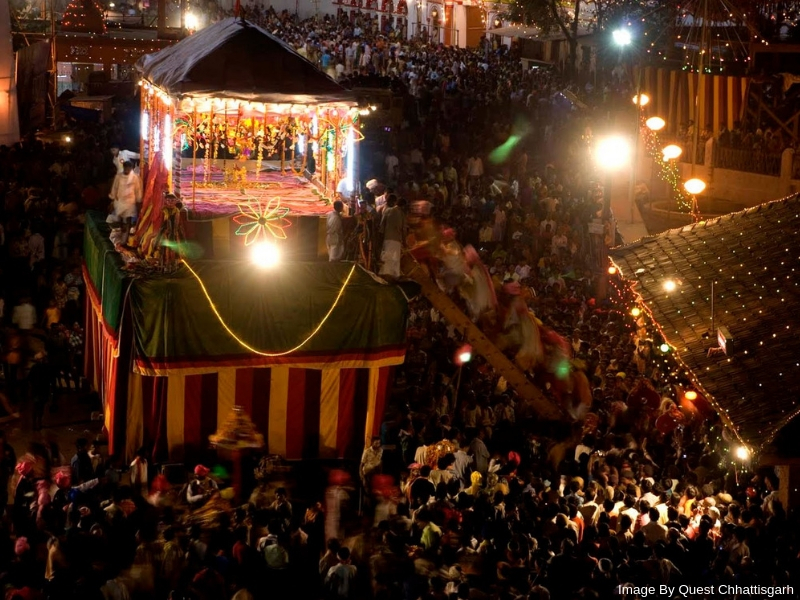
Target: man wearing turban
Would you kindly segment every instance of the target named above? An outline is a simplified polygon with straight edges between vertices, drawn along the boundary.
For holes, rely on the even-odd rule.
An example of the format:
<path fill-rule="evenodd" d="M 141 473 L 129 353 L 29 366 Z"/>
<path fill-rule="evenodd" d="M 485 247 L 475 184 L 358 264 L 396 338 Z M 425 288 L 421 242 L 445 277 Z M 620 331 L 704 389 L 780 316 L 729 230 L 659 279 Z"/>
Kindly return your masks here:
<path fill-rule="evenodd" d="M 191 508 L 195 509 L 203 506 L 211 496 L 218 492 L 218 487 L 215 481 L 209 478 L 210 469 L 203 465 L 197 465 L 194 470 L 195 479 L 189 485 L 187 492 L 187 500 Z"/>

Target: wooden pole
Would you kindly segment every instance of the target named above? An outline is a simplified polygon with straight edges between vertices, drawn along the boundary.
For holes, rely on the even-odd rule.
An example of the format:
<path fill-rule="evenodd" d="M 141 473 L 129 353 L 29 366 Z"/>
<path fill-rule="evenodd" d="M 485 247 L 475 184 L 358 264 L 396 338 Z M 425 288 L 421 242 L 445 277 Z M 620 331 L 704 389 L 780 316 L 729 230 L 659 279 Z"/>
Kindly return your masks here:
<path fill-rule="evenodd" d="M 193 106 L 192 119 L 192 136 L 193 134 L 192 151 L 192 210 L 195 211 L 196 187 L 196 170 L 197 148 L 198 141 L 197 128 L 197 112 L 196 107 Z"/>
<path fill-rule="evenodd" d="M 159 38 L 163 38 L 166 33 L 166 0 L 158 0 L 157 13 L 157 34 Z M 183 20 L 183 15 L 180 19 Z"/>

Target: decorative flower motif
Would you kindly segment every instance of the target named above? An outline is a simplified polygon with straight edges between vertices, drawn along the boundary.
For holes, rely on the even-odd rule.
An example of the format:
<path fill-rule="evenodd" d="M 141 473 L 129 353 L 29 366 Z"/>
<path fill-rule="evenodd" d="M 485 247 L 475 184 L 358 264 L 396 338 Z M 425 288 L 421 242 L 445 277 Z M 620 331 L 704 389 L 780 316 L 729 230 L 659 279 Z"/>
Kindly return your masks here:
<path fill-rule="evenodd" d="M 254 198 L 245 203 L 238 204 L 239 212 L 233 219 L 239 226 L 235 232 L 236 236 L 244 236 L 246 246 L 265 240 L 269 232 L 275 239 L 287 239 L 285 229 L 292 224 L 285 216 L 289 213 L 289 209 L 281 206 L 279 197 L 273 197 L 266 203 L 259 199 Z"/>

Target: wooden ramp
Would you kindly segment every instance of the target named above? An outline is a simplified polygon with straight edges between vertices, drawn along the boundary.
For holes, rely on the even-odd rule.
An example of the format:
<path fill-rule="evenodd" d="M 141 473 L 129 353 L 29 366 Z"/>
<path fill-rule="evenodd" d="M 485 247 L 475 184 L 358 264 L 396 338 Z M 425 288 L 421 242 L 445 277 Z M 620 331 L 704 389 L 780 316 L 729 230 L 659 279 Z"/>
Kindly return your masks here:
<path fill-rule="evenodd" d="M 476 352 L 483 356 L 498 374 L 502 376 L 524 401 L 530 404 L 541 418 L 547 420 L 562 420 L 566 417 L 557 404 L 547 398 L 537 386 L 506 356 L 438 286 L 431 278 L 427 270 L 416 262 L 412 256 L 405 254 L 402 261 L 402 269 L 403 275 L 419 284 L 421 288 L 421 292 L 451 325 L 461 333 Z"/>

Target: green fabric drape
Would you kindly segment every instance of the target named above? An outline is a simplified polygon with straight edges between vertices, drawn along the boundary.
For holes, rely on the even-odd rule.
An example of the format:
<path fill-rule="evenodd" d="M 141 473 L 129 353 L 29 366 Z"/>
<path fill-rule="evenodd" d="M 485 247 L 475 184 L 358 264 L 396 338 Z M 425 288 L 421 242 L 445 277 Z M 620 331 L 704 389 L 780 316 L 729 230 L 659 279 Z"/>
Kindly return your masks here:
<path fill-rule="evenodd" d="M 185 267 L 177 276 L 139 280 L 133 286 L 130 299 L 133 318 L 137 358 L 145 368 L 175 367 L 216 361 L 225 364 L 248 358 L 269 364 L 303 361 L 322 363 L 371 360 L 383 352 L 395 352 L 404 344 L 407 303 L 398 288 L 378 282 L 368 273 L 357 267 L 336 307 L 317 333 L 306 345 L 287 357 L 262 357 L 249 351 L 241 342 L 265 353 L 282 353 L 301 343 L 323 319 L 332 306 L 352 267 L 345 263 L 284 263 L 265 271 L 243 261 L 199 261 L 191 265 L 208 290 L 208 299 L 195 277 Z M 235 335 L 228 332 L 214 313 L 212 303 L 225 323 Z"/>
<path fill-rule="evenodd" d="M 87 270 L 91 279 L 90 283 L 95 289 L 101 300 L 103 318 L 107 327 L 114 331 L 118 331 L 121 315 L 124 291 L 130 276 L 123 268 L 123 262 L 109 239 L 110 228 L 106 222 L 106 214 L 95 211 L 87 212 L 84 236 L 84 258 Z"/>

